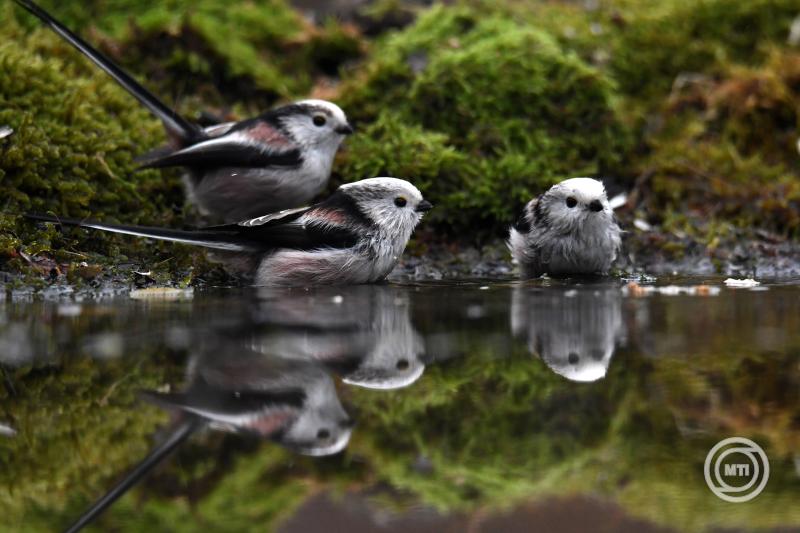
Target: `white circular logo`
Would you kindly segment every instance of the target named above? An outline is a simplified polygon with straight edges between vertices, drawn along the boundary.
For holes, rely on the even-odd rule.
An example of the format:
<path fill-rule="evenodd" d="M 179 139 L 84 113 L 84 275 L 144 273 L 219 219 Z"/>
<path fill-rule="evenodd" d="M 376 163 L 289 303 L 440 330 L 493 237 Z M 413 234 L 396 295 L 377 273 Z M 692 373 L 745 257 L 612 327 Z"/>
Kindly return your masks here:
<path fill-rule="evenodd" d="M 732 437 L 723 440 L 716 444 L 709 452 L 706 457 L 704 467 L 704 474 L 707 485 L 714 494 L 723 500 L 734 503 L 747 502 L 758 496 L 764 490 L 769 478 L 769 461 L 763 449 L 753 441 L 742 437 Z"/>

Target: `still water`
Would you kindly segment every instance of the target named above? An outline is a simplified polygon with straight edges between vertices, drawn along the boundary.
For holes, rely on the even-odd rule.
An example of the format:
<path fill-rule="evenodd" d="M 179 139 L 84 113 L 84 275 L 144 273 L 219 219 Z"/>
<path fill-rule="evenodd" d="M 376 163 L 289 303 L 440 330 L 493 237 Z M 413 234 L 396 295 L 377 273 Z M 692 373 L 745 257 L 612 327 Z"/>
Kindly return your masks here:
<path fill-rule="evenodd" d="M 124 289 L 87 293 L 53 290 L 37 296 L 11 290 L 0 292 L 0 531 L 52 531 L 65 528 L 145 458 L 174 440 L 175 452 L 147 467 L 147 475 L 90 526 L 96 531 L 618 531 L 789 530 L 800 527 L 800 285 L 783 281 L 752 288 L 727 289 L 720 279 L 683 279 L 628 288 L 624 282 L 488 281 L 380 285 L 299 290 L 214 289 L 157 297 Z M 748 503 L 729 503 L 712 494 L 703 475 L 706 455 L 718 441 L 731 436 L 752 438 L 768 456 L 770 473 L 762 492 Z M 735 489 L 745 484 L 725 469 L 726 481 Z"/>

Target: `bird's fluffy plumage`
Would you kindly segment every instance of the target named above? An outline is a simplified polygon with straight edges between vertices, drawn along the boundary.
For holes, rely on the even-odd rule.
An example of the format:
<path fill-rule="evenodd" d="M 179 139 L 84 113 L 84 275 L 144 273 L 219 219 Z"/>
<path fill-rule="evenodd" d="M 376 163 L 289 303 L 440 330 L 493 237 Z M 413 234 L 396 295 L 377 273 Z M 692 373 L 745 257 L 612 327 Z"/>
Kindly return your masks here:
<path fill-rule="evenodd" d="M 514 259 L 519 263 L 523 277 L 535 277 L 545 274 L 557 276 L 606 274 L 616 258 L 620 247 L 620 231 L 607 198 L 602 182 L 589 178 L 572 178 L 555 185 L 546 192 L 528 203 L 510 231 L 508 245 Z"/>
<path fill-rule="evenodd" d="M 515 288 L 510 309 L 511 325 L 513 334 L 526 340 L 531 353 L 537 355 L 556 373 L 572 381 L 583 382 L 596 381 L 605 377 L 617 344 L 624 341 L 626 334 L 621 312 L 622 296 L 616 284 L 588 284 L 578 288 L 571 297 L 565 297 L 561 288 L 534 288 L 523 286 Z"/>
<path fill-rule="evenodd" d="M 416 225 L 431 206 L 411 183 L 395 178 L 373 178 L 344 185 L 326 200 L 312 206 L 281 211 L 236 223 L 191 230 L 180 230 L 139 226 L 116 225 L 39 215 L 28 215 L 35 220 L 91 228 L 106 231 L 197 245 L 225 252 L 254 255 L 259 259 L 255 272 L 255 284 L 262 285 L 354 284 L 375 282 L 384 279 L 396 265 Z"/>
<path fill-rule="evenodd" d="M 231 222 L 306 203 L 323 190 L 329 179 L 334 156 L 345 136 L 352 132 L 344 112 L 333 103 L 321 100 L 305 100 L 271 110 L 257 117 L 238 122 L 215 125 L 204 129 L 186 120 L 146 89 L 116 64 L 68 29 L 31 0 L 16 0 L 19 4 L 33 14 L 107 73 L 162 121 L 170 139 L 170 145 L 153 151 L 139 158 L 143 168 L 159 168 L 177 166 L 186 167 L 189 171 L 184 181 L 189 201 L 196 204 L 203 213 Z"/>
<path fill-rule="evenodd" d="M 334 383 L 327 371 L 319 365 L 307 362 L 291 361 L 244 350 L 233 352 L 212 345 L 191 361 L 188 383 L 184 390 L 170 393 L 145 392 L 145 397 L 163 407 L 188 413 L 197 417 L 212 428 L 224 431 L 249 434 L 273 440 L 301 454 L 320 456 L 338 453 L 348 444 L 354 423 L 339 401 Z"/>

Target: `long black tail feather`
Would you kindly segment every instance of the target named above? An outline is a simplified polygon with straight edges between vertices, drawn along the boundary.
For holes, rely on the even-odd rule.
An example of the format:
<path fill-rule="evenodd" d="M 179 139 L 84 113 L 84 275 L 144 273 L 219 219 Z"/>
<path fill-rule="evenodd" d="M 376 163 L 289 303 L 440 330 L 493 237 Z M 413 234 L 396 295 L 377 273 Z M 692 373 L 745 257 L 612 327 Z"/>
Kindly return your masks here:
<path fill-rule="evenodd" d="M 129 225 L 115 225 L 92 221 L 37 214 L 26 214 L 25 217 L 34 221 L 55 223 L 55 224 L 88 228 L 117 233 L 195 245 L 220 250 L 238 252 L 252 252 L 263 250 L 265 246 L 260 246 L 256 243 L 243 238 L 234 231 L 218 228 L 190 230 L 180 230 L 165 228 Z"/>
<path fill-rule="evenodd" d="M 157 446 L 119 482 L 97 501 L 72 524 L 66 529 L 64 533 L 76 533 L 92 522 L 107 508 L 115 501 L 129 490 L 140 480 L 148 474 L 180 445 L 184 442 L 194 433 L 206 425 L 196 417 L 191 416 L 186 418 L 174 428 L 166 440 Z"/>
<path fill-rule="evenodd" d="M 55 32 L 86 56 L 107 73 L 162 121 L 168 131 L 186 143 L 197 140 L 203 136 L 202 129 L 186 120 L 156 97 L 107 57 L 64 26 L 38 5 L 30 0 L 15 0 L 19 5 L 34 15 L 47 25 Z"/>

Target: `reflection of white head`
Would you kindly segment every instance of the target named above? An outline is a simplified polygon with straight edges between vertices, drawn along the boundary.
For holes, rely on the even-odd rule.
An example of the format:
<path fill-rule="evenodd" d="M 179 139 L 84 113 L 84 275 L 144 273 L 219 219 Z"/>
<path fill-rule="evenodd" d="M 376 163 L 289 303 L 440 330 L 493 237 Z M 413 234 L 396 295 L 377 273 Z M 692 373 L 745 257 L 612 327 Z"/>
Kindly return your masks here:
<path fill-rule="evenodd" d="M 308 293 L 286 293 L 272 302 L 270 315 L 265 317 L 267 322 L 285 328 L 261 338 L 255 343 L 255 349 L 272 352 L 283 358 L 314 360 L 320 361 L 339 371 L 345 383 L 372 389 L 394 389 L 411 385 L 423 374 L 425 367 L 422 357 L 424 352 L 423 340 L 411 323 L 408 298 L 395 288 L 378 286 L 355 286 L 332 289 L 324 288 Z"/>
<path fill-rule="evenodd" d="M 333 381 L 325 368 L 315 362 L 291 361 L 254 353 L 222 353 L 210 352 L 194 359 L 190 365 L 189 386 L 185 392 L 170 394 L 149 394 L 157 403 L 190 412 L 205 420 L 210 427 L 225 431 L 248 433 L 271 439 L 298 453 L 315 456 L 336 454 L 348 444 L 354 423 L 341 404 Z"/>
<path fill-rule="evenodd" d="M 372 389 L 390 390 L 409 386 L 418 380 L 424 372 L 425 365 L 421 359 L 424 349 L 422 338 L 414 328 L 410 319 L 410 307 L 408 298 L 390 290 L 376 293 L 376 306 L 370 330 L 372 344 L 355 370 L 346 374 L 342 379 L 346 383 Z"/>
<path fill-rule="evenodd" d="M 557 353 L 551 353 L 542 357 L 546 364 L 555 372 L 571 381 L 582 382 L 591 382 L 599 380 L 605 377 L 613 351 L 613 347 L 604 352 L 599 350 L 595 351 L 588 356 L 584 355 L 580 355 L 580 349 L 568 350 L 565 358 L 565 352 Z"/>
<path fill-rule="evenodd" d="M 306 396 L 302 409 L 299 414 L 290 424 L 283 433 L 280 439 L 281 443 L 302 454 L 316 456 L 332 455 L 339 452 L 345 448 L 349 442 L 352 430 L 352 422 L 339 401 L 333 382 L 327 374 L 320 374 L 317 378 L 305 383 L 304 391 Z"/>
<path fill-rule="evenodd" d="M 512 329 L 516 335 L 526 338 L 531 352 L 537 354 L 556 373 L 572 381 L 581 382 L 597 381 L 606 375 L 617 341 L 624 336 L 621 312 L 621 292 L 617 286 L 589 287 L 567 290 L 552 288 L 529 288 L 521 287 L 515 290 L 512 301 Z"/>

